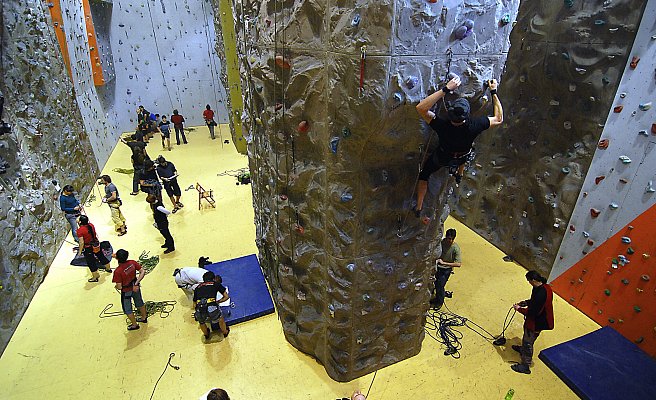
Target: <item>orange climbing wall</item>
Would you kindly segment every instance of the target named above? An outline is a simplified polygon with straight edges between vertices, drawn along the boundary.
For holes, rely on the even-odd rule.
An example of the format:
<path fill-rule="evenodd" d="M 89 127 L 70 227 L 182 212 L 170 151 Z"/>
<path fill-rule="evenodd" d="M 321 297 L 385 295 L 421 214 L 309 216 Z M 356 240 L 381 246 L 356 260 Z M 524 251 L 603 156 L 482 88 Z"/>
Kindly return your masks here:
<path fill-rule="evenodd" d="M 72 75 L 69 56 L 66 38 L 63 26 L 63 21 L 60 0 L 52 0 L 48 5 L 51 17 L 53 24 L 53 28 L 60 46 L 61 53 L 69 75 L 72 80 Z"/>
<path fill-rule="evenodd" d="M 602 326 L 610 325 L 649 354 L 656 357 L 656 246 L 654 225 L 656 220 L 656 205 L 643 213 L 613 236 L 590 253 L 552 282 L 553 290 Z M 630 263 L 621 266 L 621 256 L 625 257 Z M 632 243 L 626 244 L 621 241 L 623 237 L 629 237 Z"/>
<path fill-rule="evenodd" d="M 95 30 L 91 13 L 89 2 L 88 0 L 82 0 L 83 5 L 85 22 L 86 26 L 92 72 L 95 87 L 96 86 L 101 86 L 105 84 L 105 80 L 103 74 L 98 47 Z"/>

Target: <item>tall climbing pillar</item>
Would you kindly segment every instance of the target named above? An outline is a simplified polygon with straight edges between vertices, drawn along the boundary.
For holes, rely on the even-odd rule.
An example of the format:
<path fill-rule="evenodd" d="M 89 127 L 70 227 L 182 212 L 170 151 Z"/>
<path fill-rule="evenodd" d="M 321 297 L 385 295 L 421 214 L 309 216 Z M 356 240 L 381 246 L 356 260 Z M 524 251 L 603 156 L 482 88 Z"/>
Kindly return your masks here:
<path fill-rule="evenodd" d="M 350 380 L 417 354 L 421 349 L 439 237 L 453 180 L 444 168 L 432 176 L 423 209 L 424 218 L 417 218 L 411 213 L 419 170 L 429 151 L 438 145 L 434 133 L 421 121 L 414 105 L 442 84 L 449 71 L 463 76 L 462 92 L 472 99 L 474 112 L 486 103 L 480 99 L 484 80 L 499 77 L 510 27 L 500 19 L 512 17 L 498 1 L 483 1 L 476 7 L 459 2 L 450 9 L 439 2 L 424 1 L 338 2 L 243 0 L 235 3 L 244 105 L 243 123 L 250 159 L 260 260 L 273 294 L 286 338 L 295 347 L 321 361 L 330 377 L 340 381 Z M 481 7 L 489 11 L 481 18 Z"/>

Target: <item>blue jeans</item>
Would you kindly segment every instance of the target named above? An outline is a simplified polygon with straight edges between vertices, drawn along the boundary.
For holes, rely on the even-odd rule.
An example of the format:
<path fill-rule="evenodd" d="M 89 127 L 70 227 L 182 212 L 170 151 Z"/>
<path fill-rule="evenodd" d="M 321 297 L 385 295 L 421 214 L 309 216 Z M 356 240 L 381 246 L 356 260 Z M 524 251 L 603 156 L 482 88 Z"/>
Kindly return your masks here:
<path fill-rule="evenodd" d="M 435 303 L 440 306 L 444 303 L 445 293 L 445 287 L 448 280 L 451 274 L 452 268 L 445 269 L 443 268 L 437 268 L 436 275 L 435 286 L 436 294 L 435 299 Z"/>
<path fill-rule="evenodd" d="M 131 291 L 127 292 L 121 292 L 121 302 L 123 311 L 125 315 L 133 314 L 132 301 L 133 301 L 136 308 L 144 306 L 144 303 L 141 294 L 141 290 L 135 292 Z"/>
<path fill-rule="evenodd" d="M 70 225 L 71 229 L 71 233 L 76 243 L 80 241 L 79 240 L 76 232 L 78 228 L 77 219 L 78 218 L 80 214 L 75 214 L 65 213 L 65 217 Z"/>

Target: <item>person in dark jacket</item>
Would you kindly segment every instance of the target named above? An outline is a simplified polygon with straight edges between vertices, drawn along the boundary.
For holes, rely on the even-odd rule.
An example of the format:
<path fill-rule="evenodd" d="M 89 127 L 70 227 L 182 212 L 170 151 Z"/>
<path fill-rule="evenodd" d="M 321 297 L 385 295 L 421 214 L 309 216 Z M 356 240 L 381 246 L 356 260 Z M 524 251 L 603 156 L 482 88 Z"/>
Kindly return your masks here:
<path fill-rule="evenodd" d="M 76 198 L 74 194 L 74 188 L 70 185 L 65 185 L 59 197 L 60 205 L 61 210 L 65 213 L 65 217 L 71 228 L 71 233 L 76 243 L 80 242 L 76 233 L 78 228 L 77 219 L 81 213 L 82 206 Z"/>
<path fill-rule="evenodd" d="M 551 287 L 546 283 L 547 279 L 541 276 L 537 271 L 532 270 L 526 273 L 526 279 L 533 288 L 530 299 L 521 301 L 512 307 L 525 316 L 524 329 L 524 333 L 521 346 L 515 345 L 512 346 L 513 350 L 519 352 L 521 356 L 521 362 L 510 367 L 515 371 L 520 373 L 531 374 L 530 365 L 532 360 L 534 344 L 541 331 L 546 330 L 552 330 L 554 326 L 553 303 L 552 305 L 553 295 Z"/>
<path fill-rule="evenodd" d="M 162 201 L 152 194 L 149 194 L 145 200 L 150 204 L 153 213 L 155 225 L 165 239 L 165 243 L 160 247 L 165 248 L 164 254 L 172 253 L 175 249 L 174 240 L 169 230 L 169 225 L 167 216 L 172 213 L 164 207 Z"/>

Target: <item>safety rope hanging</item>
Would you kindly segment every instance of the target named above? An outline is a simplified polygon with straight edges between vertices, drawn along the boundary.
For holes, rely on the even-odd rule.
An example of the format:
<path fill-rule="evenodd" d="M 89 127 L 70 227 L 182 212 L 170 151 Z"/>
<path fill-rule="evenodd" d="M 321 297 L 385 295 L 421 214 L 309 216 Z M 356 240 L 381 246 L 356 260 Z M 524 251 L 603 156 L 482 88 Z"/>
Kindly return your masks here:
<path fill-rule="evenodd" d="M 366 47 L 364 44 L 360 49 L 360 66 L 359 87 L 359 93 L 360 97 L 362 97 L 364 92 L 364 79 L 365 67 L 366 51 Z"/>

